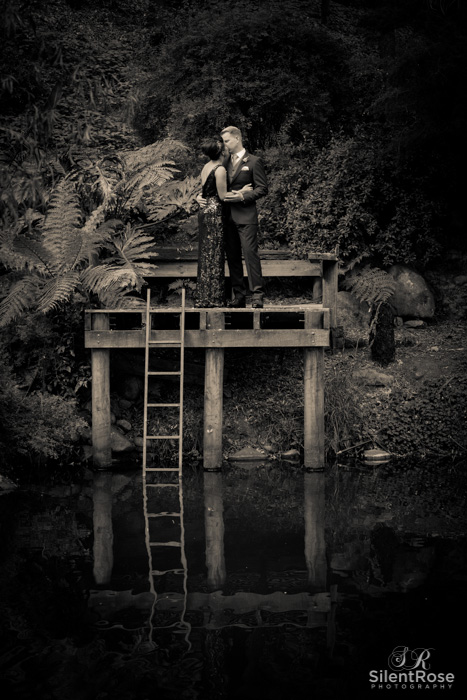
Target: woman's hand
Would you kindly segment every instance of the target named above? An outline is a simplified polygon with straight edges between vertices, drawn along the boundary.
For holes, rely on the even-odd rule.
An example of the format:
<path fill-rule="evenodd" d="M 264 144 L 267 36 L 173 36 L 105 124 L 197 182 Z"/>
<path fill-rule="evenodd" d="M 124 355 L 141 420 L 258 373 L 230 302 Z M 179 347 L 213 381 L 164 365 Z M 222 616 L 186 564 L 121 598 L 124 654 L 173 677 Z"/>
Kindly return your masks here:
<path fill-rule="evenodd" d="M 242 193 L 246 192 L 253 191 L 253 187 L 250 183 L 246 185 L 245 185 L 239 190 L 236 191 L 238 192 L 242 192 Z"/>

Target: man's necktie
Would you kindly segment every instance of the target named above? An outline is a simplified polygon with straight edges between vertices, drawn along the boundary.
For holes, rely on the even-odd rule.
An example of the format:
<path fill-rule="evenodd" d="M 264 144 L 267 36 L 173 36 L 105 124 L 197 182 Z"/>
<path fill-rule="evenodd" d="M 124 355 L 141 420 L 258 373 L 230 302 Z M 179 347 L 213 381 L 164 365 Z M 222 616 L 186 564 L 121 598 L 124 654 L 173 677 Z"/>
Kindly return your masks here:
<path fill-rule="evenodd" d="M 236 164 L 237 160 L 237 156 L 236 154 L 232 154 L 231 157 L 232 164 L 232 168 L 235 169 Z"/>

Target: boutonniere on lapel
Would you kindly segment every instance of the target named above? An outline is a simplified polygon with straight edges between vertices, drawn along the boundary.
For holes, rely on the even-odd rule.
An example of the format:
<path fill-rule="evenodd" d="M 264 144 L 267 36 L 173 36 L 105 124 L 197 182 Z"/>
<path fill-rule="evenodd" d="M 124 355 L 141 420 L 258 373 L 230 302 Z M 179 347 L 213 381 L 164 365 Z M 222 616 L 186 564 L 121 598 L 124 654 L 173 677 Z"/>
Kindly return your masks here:
<path fill-rule="evenodd" d="M 242 163 L 247 163 L 249 159 L 249 156 L 247 156 L 242 159 Z M 250 168 L 246 165 L 245 164 L 242 168 L 242 171 L 248 171 L 249 169 Z"/>

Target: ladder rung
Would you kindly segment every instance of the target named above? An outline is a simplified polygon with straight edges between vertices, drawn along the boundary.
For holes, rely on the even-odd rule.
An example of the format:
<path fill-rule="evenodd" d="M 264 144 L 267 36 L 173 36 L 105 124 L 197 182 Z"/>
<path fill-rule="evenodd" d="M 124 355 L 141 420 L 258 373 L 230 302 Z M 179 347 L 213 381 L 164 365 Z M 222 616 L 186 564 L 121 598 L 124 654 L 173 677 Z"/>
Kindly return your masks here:
<path fill-rule="evenodd" d="M 178 512 L 162 512 L 158 513 L 149 513 L 146 515 L 150 518 L 169 517 L 180 517 L 182 513 Z"/>
<path fill-rule="evenodd" d="M 175 468 L 156 468 L 146 467 L 146 471 L 153 472 L 180 472 L 179 468 L 173 467 Z"/>
<path fill-rule="evenodd" d="M 170 483 L 152 483 L 150 484 L 146 484 L 146 487 L 156 487 L 160 488 L 173 487 L 179 488 L 179 484 L 178 483 L 174 484 Z"/>
<path fill-rule="evenodd" d="M 173 541 L 162 542 L 154 541 L 150 541 L 149 545 L 154 546 L 158 546 L 177 547 L 181 547 L 181 542 Z"/>
<path fill-rule="evenodd" d="M 165 314 L 169 313 L 171 315 L 180 315 L 184 312 L 183 311 L 182 309 L 172 308 L 168 311 L 159 307 L 156 309 L 158 310 L 149 308 L 149 313 L 152 314 L 156 314 L 161 313 Z"/>
<path fill-rule="evenodd" d="M 179 433 L 178 435 L 148 435 L 147 434 L 146 439 L 179 439 L 180 437 Z"/>
<path fill-rule="evenodd" d="M 154 376 L 168 376 L 181 375 L 181 371 L 148 371 L 147 375 Z"/>
<path fill-rule="evenodd" d="M 171 573 L 182 574 L 184 573 L 184 570 L 180 568 L 173 568 L 175 569 L 161 570 L 152 570 L 151 574 L 156 575 L 163 575 L 167 573 Z"/>
<path fill-rule="evenodd" d="M 148 403 L 147 406 L 148 408 L 159 407 L 180 407 L 181 403 Z"/>

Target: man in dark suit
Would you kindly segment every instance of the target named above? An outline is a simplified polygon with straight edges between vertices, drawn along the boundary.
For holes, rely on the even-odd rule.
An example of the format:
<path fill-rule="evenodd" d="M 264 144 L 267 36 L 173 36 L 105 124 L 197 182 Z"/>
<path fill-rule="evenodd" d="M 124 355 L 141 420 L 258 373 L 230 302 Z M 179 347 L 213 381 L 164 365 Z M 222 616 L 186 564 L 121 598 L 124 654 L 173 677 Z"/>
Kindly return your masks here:
<path fill-rule="evenodd" d="M 228 192 L 224 200 L 224 226 L 225 246 L 234 298 L 228 305 L 233 308 L 245 308 L 246 291 L 244 280 L 242 258 L 242 250 L 247 272 L 249 285 L 252 295 L 252 308 L 263 308 L 264 286 L 258 249 L 258 218 L 256 201 L 268 192 L 267 178 L 261 159 L 247 152 L 243 145 L 241 132 L 237 127 L 228 126 L 220 134 L 229 153 L 223 164 L 227 171 L 227 182 Z"/>

